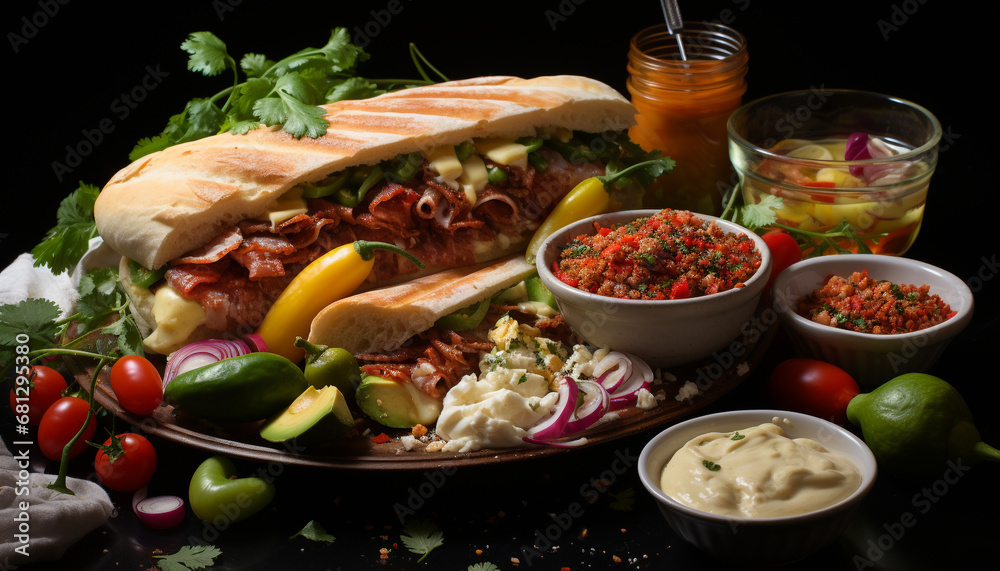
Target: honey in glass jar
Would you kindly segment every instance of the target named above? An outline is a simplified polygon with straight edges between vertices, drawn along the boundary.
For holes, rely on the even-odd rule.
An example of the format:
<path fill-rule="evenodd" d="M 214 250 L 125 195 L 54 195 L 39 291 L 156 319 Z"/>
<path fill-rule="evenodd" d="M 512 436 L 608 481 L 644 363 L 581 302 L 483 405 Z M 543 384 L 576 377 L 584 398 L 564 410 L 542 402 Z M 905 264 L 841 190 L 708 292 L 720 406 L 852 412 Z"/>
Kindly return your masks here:
<path fill-rule="evenodd" d="M 663 25 L 650 27 L 638 33 L 630 43 L 627 87 L 637 111 L 636 124 L 629 131 L 630 138 L 648 151 L 658 150 L 677 161 L 672 174 L 662 177 L 648 190 L 643 203 L 643 207 L 684 209 L 707 214 L 719 214 L 723 195 L 735 185 L 735 178 L 727 149 L 726 123 L 730 114 L 739 107 L 746 88 L 748 54 L 744 37 L 735 30 L 715 23 L 685 22 L 682 42 L 686 59 L 682 59 L 676 40 Z"/>

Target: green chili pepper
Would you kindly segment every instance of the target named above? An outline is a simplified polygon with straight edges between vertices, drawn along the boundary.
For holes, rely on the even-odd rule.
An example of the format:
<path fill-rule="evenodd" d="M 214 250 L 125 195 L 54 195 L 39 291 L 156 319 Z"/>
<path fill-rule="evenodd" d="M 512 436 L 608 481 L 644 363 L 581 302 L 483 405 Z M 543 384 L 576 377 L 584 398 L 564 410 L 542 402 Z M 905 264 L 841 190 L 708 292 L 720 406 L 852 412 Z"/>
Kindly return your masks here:
<path fill-rule="evenodd" d="M 455 147 L 456 156 L 460 162 L 463 162 L 473 155 L 475 152 L 475 148 L 474 144 L 470 141 L 466 141 Z"/>
<path fill-rule="evenodd" d="M 167 267 L 164 266 L 157 270 L 149 270 L 133 260 L 129 260 L 129 273 L 131 282 L 138 287 L 147 288 L 159 281 L 165 273 Z"/>
<path fill-rule="evenodd" d="M 385 175 L 381 167 L 376 165 L 369 170 L 365 175 L 365 171 L 360 169 L 351 174 L 351 182 L 355 183 L 361 176 L 365 177 L 356 191 L 349 188 L 340 188 L 334 195 L 335 199 L 339 204 L 353 208 L 359 205 L 367 193 L 372 187 L 383 179 Z"/>
<path fill-rule="evenodd" d="M 343 348 L 314 344 L 301 337 L 297 337 L 294 345 L 306 351 L 304 374 L 308 382 L 318 390 L 326 386 L 335 386 L 348 398 L 349 402 L 354 402 L 353 396 L 356 388 L 361 382 L 361 373 L 358 363 L 352 354 Z"/>
<path fill-rule="evenodd" d="M 435 323 L 435 327 L 439 329 L 446 329 L 454 331 L 464 331 L 472 329 L 478 326 L 485 317 L 489 309 L 490 303 L 490 297 L 479 302 L 473 304 L 465 308 L 440 318 Z"/>
<path fill-rule="evenodd" d="M 508 174 L 503 170 L 493 165 L 487 167 L 488 178 L 488 182 L 493 184 L 497 184 L 506 181 L 508 178 Z"/>
<path fill-rule="evenodd" d="M 351 177 L 352 171 L 348 170 L 328 178 L 325 182 L 329 181 L 328 184 L 318 185 L 302 185 L 303 191 L 302 198 L 318 198 L 328 196 L 341 190 Z"/>

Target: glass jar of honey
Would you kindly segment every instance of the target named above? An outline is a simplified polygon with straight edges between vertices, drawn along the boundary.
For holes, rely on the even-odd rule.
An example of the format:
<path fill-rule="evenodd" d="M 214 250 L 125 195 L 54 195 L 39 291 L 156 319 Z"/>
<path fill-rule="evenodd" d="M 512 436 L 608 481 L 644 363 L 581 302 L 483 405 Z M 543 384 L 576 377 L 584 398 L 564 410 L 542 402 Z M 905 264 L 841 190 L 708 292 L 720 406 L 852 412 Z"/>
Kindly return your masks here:
<path fill-rule="evenodd" d="M 658 150 L 677 161 L 673 172 L 660 178 L 646 193 L 643 207 L 684 209 L 712 215 L 721 212 L 723 195 L 736 185 L 737 181 L 728 155 L 726 125 L 729 115 L 740 106 L 747 84 L 748 55 L 745 38 L 737 31 L 719 24 L 700 22 L 685 22 L 682 37 L 684 60 L 675 38 L 664 25 L 653 26 L 638 33 L 630 43 L 627 87 L 637 111 L 636 123 L 628 135 L 646 151 Z"/>

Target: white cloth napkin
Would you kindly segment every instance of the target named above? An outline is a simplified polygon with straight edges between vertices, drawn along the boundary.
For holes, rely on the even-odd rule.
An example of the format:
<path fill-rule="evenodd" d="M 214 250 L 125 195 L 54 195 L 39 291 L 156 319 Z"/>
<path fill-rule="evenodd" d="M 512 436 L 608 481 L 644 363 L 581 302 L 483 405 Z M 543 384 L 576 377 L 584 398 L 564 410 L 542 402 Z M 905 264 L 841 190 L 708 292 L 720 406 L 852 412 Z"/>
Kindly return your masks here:
<path fill-rule="evenodd" d="M 76 495 L 68 495 L 46 488 L 57 476 L 53 474 L 31 473 L 22 457 L 41 454 L 37 446 L 12 445 L 13 454 L 0 439 L 0 554 L 0 568 L 39 561 L 50 561 L 60 558 L 67 548 L 94 529 L 105 523 L 115 512 L 106 490 L 90 480 L 67 478 L 67 486 Z M 120 258 L 98 237 L 90 241 L 90 248 L 73 272 L 56 275 L 46 267 L 35 267 L 30 253 L 23 254 L 0 273 L 0 304 L 15 304 L 27 298 L 46 298 L 56 303 L 64 316 L 72 314 L 78 296 L 77 287 L 81 276 L 91 268 L 117 265 Z"/>
<path fill-rule="evenodd" d="M 0 542 L 0 568 L 40 561 L 58 560 L 68 548 L 85 535 L 105 523 L 116 511 L 106 491 L 97 483 L 76 478 L 67 478 L 67 487 L 76 495 L 67 495 L 46 487 L 56 479 L 55 474 L 29 473 L 25 457 L 41 453 L 36 446 L 22 446 L 12 445 L 13 453 L 7 449 L 6 444 L 0 439 Z"/>

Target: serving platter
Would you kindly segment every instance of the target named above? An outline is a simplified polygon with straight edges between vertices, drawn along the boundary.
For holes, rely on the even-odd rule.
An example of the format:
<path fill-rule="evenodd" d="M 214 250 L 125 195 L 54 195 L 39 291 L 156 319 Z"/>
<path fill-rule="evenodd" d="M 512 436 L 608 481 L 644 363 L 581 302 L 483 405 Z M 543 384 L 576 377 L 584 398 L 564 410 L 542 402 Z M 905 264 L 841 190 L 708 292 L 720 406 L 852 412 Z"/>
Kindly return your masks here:
<path fill-rule="evenodd" d="M 578 435 L 587 437 L 587 443 L 577 447 L 533 446 L 499 449 L 486 449 L 465 453 L 430 452 L 420 449 L 407 450 L 399 437 L 409 434 L 409 430 L 389 429 L 367 419 L 359 423 L 356 431 L 321 447 L 303 447 L 291 442 L 276 444 L 262 439 L 258 433 L 261 422 L 223 425 L 196 418 L 167 404 L 162 405 L 149 416 L 136 415 L 123 409 L 116 399 L 108 381 L 106 369 L 99 378 L 95 398 L 102 406 L 143 433 L 204 451 L 250 460 L 322 468 L 361 470 L 421 470 L 445 467 L 472 466 L 498 462 L 511 462 L 583 450 L 689 417 L 734 389 L 760 364 L 778 327 L 773 311 L 765 299 L 758 307 L 754 318 L 737 339 L 710 357 L 658 372 L 652 394 L 664 393 L 656 407 L 649 410 L 629 407 L 613 412 L 617 416 L 601 422 Z M 696 396 L 679 400 L 675 397 L 688 380 L 700 389 Z M 79 374 L 77 380 L 89 390 L 91 371 Z M 373 438 L 383 433 L 390 437 L 389 442 L 375 443 Z"/>

